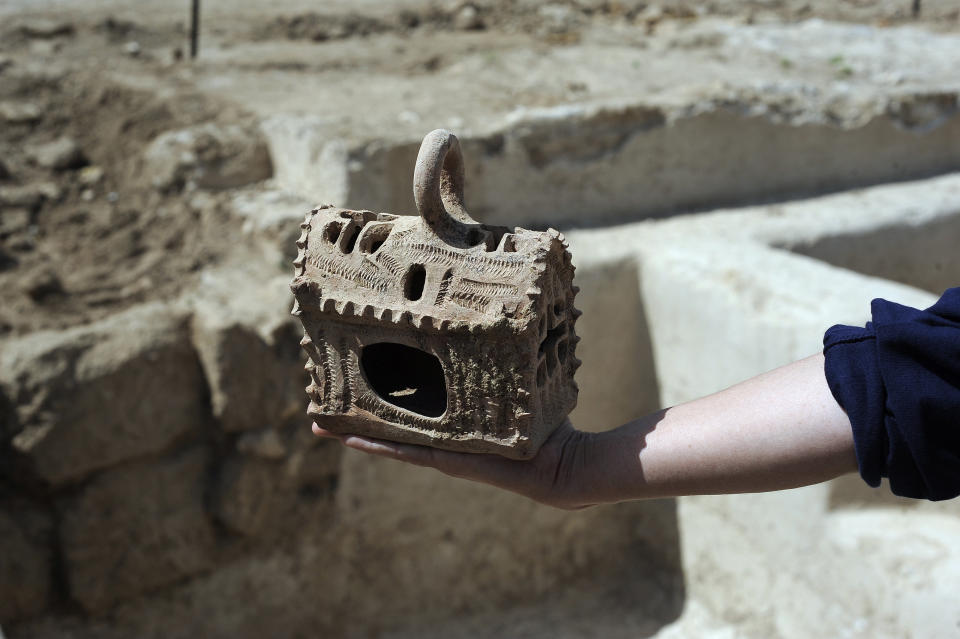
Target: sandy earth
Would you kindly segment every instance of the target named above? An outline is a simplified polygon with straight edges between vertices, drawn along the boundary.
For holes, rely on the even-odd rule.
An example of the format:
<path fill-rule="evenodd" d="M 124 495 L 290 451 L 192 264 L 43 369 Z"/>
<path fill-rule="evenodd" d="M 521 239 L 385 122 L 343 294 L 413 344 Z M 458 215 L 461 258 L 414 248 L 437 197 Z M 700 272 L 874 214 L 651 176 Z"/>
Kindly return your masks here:
<path fill-rule="evenodd" d="M 202 266 L 216 262 L 234 238 L 224 210 L 224 197 L 213 191 L 186 197 L 153 189 L 139 157 L 145 144 L 161 132 L 201 122 L 239 122 L 284 111 L 317 113 L 337 133 L 417 137 L 426 117 L 459 131 L 482 130 L 520 109 L 575 103 L 599 103 L 639 94 L 669 100 L 673 94 L 726 85 L 741 88 L 760 77 L 788 75 L 791 82 L 824 86 L 841 78 L 853 88 L 884 81 L 910 85 L 909 67 L 923 68 L 924 81 L 935 85 L 955 71 L 948 54 L 912 64 L 904 59 L 923 47 L 842 52 L 836 47 L 793 57 L 778 53 L 784 45 L 775 29 L 743 40 L 737 26 L 816 18 L 858 21 L 880 27 L 918 23 L 937 32 L 960 29 L 955 2 L 925 2 L 919 20 L 912 18 L 905 2 L 714 2 L 703 5 L 669 2 L 659 5 L 631 2 L 508 3 L 326 2 L 319 13 L 308 2 L 204 2 L 201 59 L 196 65 L 184 61 L 187 13 L 177 14 L 161 2 L 8 2 L 3 5 L 0 94 L 6 121 L 0 133 L 0 175 L 5 211 L 0 233 L 0 285 L 11 294 L 0 312 L 0 335 L 88 321 L 135 302 L 175 295 Z M 39 167 L 32 150 L 66 136 L 77 144 L 78 156 L 69 168 Z M 756 67 L 755 78 L 743 78 L 744 65 Z M 834 35 L 825 30 L 817 42 L 829 42 Z"/>
<path fill-rule="evenodd" d="M 952 36 L 960 30 L 960 7 L 955 0 L 923 1 L 920 16 L 912 15 L 909 1 L 723 0 L 699 4 L 670 0 L 656 4 L 578 0 L 550 3 L 492 1 L 426 3 L 421 0 L 337 0 L 321 4 L 299 0 L 204 1 L 201 59 L 185 61 L 188 15 L 162 0 L 7 0 L 0 13 L 0 339 L 88 322 L 148 300 L 172 300 L 197 282 L 205 269 L 255 250 L 257 238 L 236 223 L 236 193 L 243 181 L 204 187 L 201 181 L 221 168 L 221 156 L 202 157 L 209 145 L 192 147 L 206 173 L 158 185 L 159 165 L 145 158 L 145 149 L 163 133 L 202 124 L 250 130 L 249 148 L 258 144 L 255 124 L 280 112 L 313 114 L 331 134 L 416 140 L 428 123 L 479 133 L 529 109 L 612 102 L 642 95 L 686 105 L 694 96 L 748 95 L 777 103 L 784 117 L 801 119 L 812 111 L 776 98 L 777 86 L 813 87 L 805 99 L 820 106 L 843 95 L 832 112 L 838 120 L 857 119 L 877 88 L 957 87 L 958 45 Z M 568 627 L 573 636 L 639 636 L 656 631 L 626 596 L 612 598 L 586 593 L 571 613 L 555 603 L 439 625 L 434 636 L 477 636 L 494 626 L 532 637 L 544 636 L 543 616 Z M 903 529 L 904 510 L 870 514 L 853 509 L 832 522 L 845 533 L 832 542 L 868 560 L 878 544 L 901 544 L 902 554 L 882 558 L 909 581 L 908 596 L 921 598 L 924 578 L 954 579 L 960 568 L 949 562 L 920 576 L 908 566 L 916 558 L 931 565 L 957 537 L 953 519 L 936 530 L 936 544 L 885 539 L 882 525 Z M 737 619 L 716 619 L 700 602 L 690 601 L 681 624 L 661 636 L 740 637 Z M 868 28 L 879 33 L 872 46 L 847 46 L 845 38 Z M 257 181 L 244 192 L 252 198 L 273 185 Z M 936 512 L 919 521 L 937 527 Z M 397 636 L 423 636 L 421 630 L 399 631 Z M 861 636 L 854 619 L 847 636 Z"/>

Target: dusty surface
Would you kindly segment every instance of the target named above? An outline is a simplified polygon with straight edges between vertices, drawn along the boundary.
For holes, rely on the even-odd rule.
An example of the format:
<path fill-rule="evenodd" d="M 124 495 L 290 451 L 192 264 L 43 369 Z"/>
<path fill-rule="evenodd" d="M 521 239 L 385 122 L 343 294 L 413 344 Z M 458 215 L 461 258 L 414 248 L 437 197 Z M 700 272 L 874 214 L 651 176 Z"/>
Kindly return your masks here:
<path fill-rule="evenodd" d="M 785 493 L 630 504 L 566 514 L 416 469 L 342 453 L 308 435 L 297 321 L 290 317 L 289 272 L 300 221 L 317 202 L 411 214 L 410 157 L 426 130 L 444 126 L 462 135 L 468 163 L 467 205 L 480 222 L 598 227 L 570 234 L 584 309 L 580 407 L 573 417 L 582 429 L 607 429 L 644 411 L 706 393 L 815 350 L 831 321 L 859 322 L 872 295 L 920 305 L 957 279 L 957 177 L 953 176 L 812 200 L 656 221 L 637 220 L 949 173 L 957 164 L 960 19 L 956 2 L 925 0 L 917 17 L 905 1 L 554 2 L 330 1 L 205 1 L 200 60 L 185 61 L 187 10 L 159 0 L 13 0 L 0 6 L 0 534 L 0 622 L 11 637 L 242 636 L 647 636 L 676 637 L 943 636 L 956 628 L 956 507 L 903 504 L 850 481 Z"/>
<path fill-rule="evenodd" d="M 798 122 L 818 111 L 840 120 L 866 117 L 877 87 L 956 89 L 955 63 L 960 47 L 930 34 L 956 32 L 960 26 L 953 2 L 925 2 L 919 20 L 909 15 L 907 3 L 714 2 L 700 8 L 680 3 L 525 3 L 427 4 L 417 2 L 328 4 L 320 15 L 307 3 L 242 4 L 209 2 L 204 5 L 203 55 L 196 65 L 178 61 L 185 50 L 185 14 L 171 13 L 164 3 L 97 2 L 95 8 L 76 2 L 4 4 L 3 66 L 0 195 L 5 211 L 1 232 L 0 283 L 11 295 L 0 313 L 0 333 L 17 333 L 97 318 L 138 301 L 172 298 L 206 265 L 215 263 L 237 236 L 217 192 L 190 193 L 196 182 L 186 181 L 186 193 L 157 192 L 143 160 L 144 146 L 160 133 L 203 122 L 246 123 L 286 112 L 312 114 L 325 134 L 416 139 L 438 123 L 461 132 L 481 132 L 530 109 L 566 104 L 600 104 L 638 95 L 668 103 L 724 100 L 754 105 Z M 945 94 L 918 112 L 903 114 L 907 125 L 924 126 L 957 101 Z M 36 157 L 42 146 L 65 140 L 77 146 L 75 156 L 57 167 Z M 801 28 L 777 26 L 811 18 L 847 20 L 869 26 L 852 27 L 811 24 Z M 876 29 L 877 37 L 855 48 L 838 46 L 857 29 Z M 887 27 L 919 26 L 925 30 L 895 32 Z"/>
<path fill-rule="evenodd" d="M 200 122 L 239 121 L 236 111 L 186 88 L 181 93 L 162 96 L 119 83 L 88 68 L 74 69 L 67 52 L 61 66 L 45 64 L 34 55 L 17 56 L 3 72 L 0 93 L 5 121 L 0 131 L 0 151 L 5 173 L 0 184 L 0 204 L 4 211 L 0 228 L 0 284 L 6 293 L 0 316 L 0 334 L 20 334 L 38 329 L 69 326 L 102 317 L 134 303 L 174 297 L 202 268 L 215 264 L 239 236 L 223 209 L 224 197 L 214 192 L 183 193 L 182 187 L 166 193 L 153 187 L 151 167 L 141 159 L 145 145 L 162 132 Z M 18 54 L 17 38 L 4 39 L 6 49 Z M 38 155 L 45 152 L 54 156 L 48 162 Z M 57 151 L 57 143 L 75 147 Z"/>

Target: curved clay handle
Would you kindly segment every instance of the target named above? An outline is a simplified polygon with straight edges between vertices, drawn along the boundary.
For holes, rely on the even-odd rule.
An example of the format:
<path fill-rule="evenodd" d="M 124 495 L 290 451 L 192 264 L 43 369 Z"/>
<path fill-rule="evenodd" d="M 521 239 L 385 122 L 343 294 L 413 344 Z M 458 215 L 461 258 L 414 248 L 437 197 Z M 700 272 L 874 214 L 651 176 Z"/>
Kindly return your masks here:
<path fill-rule="evenodd" d="M 468 232 L 467 225 L 477 224 L 465 210 L 463 193 L 465 174 L 461 149 L 458 139 L 449 131 L 438 129 L 426 135 L 419 150 L 414 175 L 413 187 L 415 202 L 419 213 L 426 223 L 441 239 L 451 244 L 460 244 Z"/>

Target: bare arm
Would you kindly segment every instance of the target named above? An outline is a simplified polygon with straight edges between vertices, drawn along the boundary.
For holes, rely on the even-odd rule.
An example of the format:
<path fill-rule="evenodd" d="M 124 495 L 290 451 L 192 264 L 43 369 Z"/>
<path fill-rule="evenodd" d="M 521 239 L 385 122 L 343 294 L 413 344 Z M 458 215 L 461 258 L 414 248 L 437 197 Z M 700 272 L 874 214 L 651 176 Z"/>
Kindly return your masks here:
<path fill-rule="evenodd" d="M 567 422 L 556 431 L 533 460 L 524 462 L 508 460 L 494 455 L 472 455 L 350 436 L 336 436 L 314 426 L 317 435 L 339 438 L 349 448 L 435 468 L 450 475 L 488 483 L 558 507 L 575 508 L 593 504 L 657 497 L 779 490 L 820 482 L 857 469 L 849 419 L 833 398 L 825 380 L 822 355 L 816 355 L 759 376 L 712 395 L 649 415 L 604 433 L 581 433 Z"/>

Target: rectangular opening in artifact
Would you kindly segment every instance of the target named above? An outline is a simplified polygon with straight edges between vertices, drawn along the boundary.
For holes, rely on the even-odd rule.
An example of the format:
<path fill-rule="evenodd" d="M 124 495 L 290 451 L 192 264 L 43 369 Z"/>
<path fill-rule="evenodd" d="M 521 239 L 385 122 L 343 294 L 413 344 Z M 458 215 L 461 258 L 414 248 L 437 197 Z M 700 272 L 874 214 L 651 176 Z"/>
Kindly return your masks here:
<path fill-rule="evenodd" d="M 419 300 L 422 296 L 425 284 L 426 274 L 424 266 L 420 264 L 413 264 L 410 268 L 406 276 L 404 284 L 404 290 L 405 296 L 408 300 L 415 301 Z"/>
<path fill-rule="evenodd" d="M 558 365 L 563 363 L 560 356 L 560 343 L 567 333 L 566 323 L 562 323 L 548 331 L 546 336 L 541 343 L 539 347 L 539 354 L 546 362 L 548 374 L 553 375 Z M 566 356 L 566 346 L 564 342 L 562 351 L 564 359 Z"/>
<path fill-rule="evenodd" d="M 359 242 L 359 248 L 362 253 L 372 254 L 379 250 L 388 238 L 392 230 L 392 224 L 368 224 L 363 230 Z"/>
<path fill-rule="evenodd" d="M 373 391 L 385 402 L 428 417 L 439 417 L 446 411 L 447 399 L 445 380 L 441 363 L 438 358 L 431 354 L 416 348 L 397 343 L 381 342 L 363 347 L 360 360 L 362 372 Z"/>
<path fill-rule="evenodd" d="M 341 235 L 340 245 L 341 251 L 345 254 L 349 254 L 353 251 L 361 228 L 354 222 L 349 222 Z"/>
<path fill-rule="evenodd" d="M 331 244 L 335 244 L 339 238 L 344 224 L 335 221 L 328 224 L 324 229 L 324 239 Z"/>

